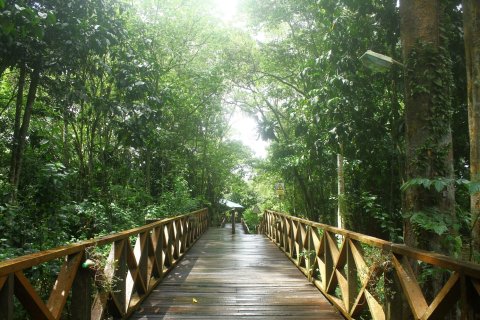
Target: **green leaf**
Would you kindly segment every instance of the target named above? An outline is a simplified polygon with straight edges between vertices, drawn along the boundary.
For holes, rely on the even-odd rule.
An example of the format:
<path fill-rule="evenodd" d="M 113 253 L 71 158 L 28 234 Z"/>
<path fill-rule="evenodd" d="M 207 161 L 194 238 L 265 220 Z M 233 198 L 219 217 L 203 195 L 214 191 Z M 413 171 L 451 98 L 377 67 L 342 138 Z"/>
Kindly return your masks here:
<path fill-rule="evenodd" d="M 423 178 L 422 180 L 421 178 L 421 183 L 424 187 L 424 188 L 428 189 L 430 188 L 432 184 L 432 180 L 431 180 L 427 178 Z"/>
<path fill-rule="evenodd" d="M 2 33 L 4 33 L 6 35 L 13 33 L 15 30 L 15 24 L 11 21 L 6 21 L 4 22 L 3 22 L 1 26 L 2 26 Z"/>
<path fill-rule="evenodd" d="M 471 182 L 467 184 L 469 193 L 472 195 L 476 193 L 480 192 L 480 182 Z"/>
<path fill-rule="evenodd" d="M 22 7 L 16 4 L 14 5 L 15 7 L 18 11 L 22 11 L 25 10 L 25 7 Z"/>
<path fill-rule="evenodd" d="M 438 223 L 434 223 L 436 224 L 432 224 L 432 228 L 435 233 L 439 235 L 441 235 L 445 233 L 448 229 L 446 225 L 444 224 Z"/>
<path fill-rule="evenodd" d="M 441 192 L 446 186 L 446 185 L 443 181 L 437 180 L 435 180 L 434 183 L 434 187 L 437 192 Z"/>
<path fill-rule="evenodd" d="M 49 12 L 47 15 L 46 19 L 45 21 L 47 25 L 54 25 L 56 22 L 56 17 L 54 13 L 53 12 Z"/>
<path fill-rule="evenodd" d="M 461 184 L 465 185 L 467 185 L 471 182 L 469 180 L 465 179 L 457 179 L 456 182 L 458 185 L 463 185 Z"/>

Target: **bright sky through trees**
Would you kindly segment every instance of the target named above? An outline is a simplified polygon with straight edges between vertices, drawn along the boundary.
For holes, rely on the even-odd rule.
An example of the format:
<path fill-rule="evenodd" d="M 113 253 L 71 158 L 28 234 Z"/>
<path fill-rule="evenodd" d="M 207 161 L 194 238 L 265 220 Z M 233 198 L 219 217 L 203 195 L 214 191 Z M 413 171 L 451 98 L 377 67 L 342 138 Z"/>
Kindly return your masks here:
<path fill-rule="evenodd" d="M 230 120 L 230 125 L 231 129 L 230 132 L 233 139 L 238 140 L 253 150 L 255 156 L 262 158 L 266 158 L 267 152 L 268 142 L 262 140 L 259 136 L 256 123 L 254 119 L 247 115 L 237 108 L 236 107 Z"/>
<path fill-rule="evenodd" d="M 237 13 L 238 4 L 238 0 L 215 0 L 216 12 L 213 14 L 216 15 L 220 18 L 225 22 L 227 23 L 229 22 L 233 22 Z"/>
<path fill-rule="evenodd" d="M 246 145 L 254 151 L 255 156 L 265 158 L 267 153 L 266 149 L 268 145 L 268 142 L 262 140 L 259 136 L 256 123 L 254 119 L 244 113 L 236 107 L 230 119 L 231 135 L 233 139 L 241 141 L 242 143 Z M 243 23 L 239 18 L 238 10 L 239 0 L 215 0 L 216 10 L 212 13 L 224 22 L 224 23 L 235 26 L 239 26 Z"/>

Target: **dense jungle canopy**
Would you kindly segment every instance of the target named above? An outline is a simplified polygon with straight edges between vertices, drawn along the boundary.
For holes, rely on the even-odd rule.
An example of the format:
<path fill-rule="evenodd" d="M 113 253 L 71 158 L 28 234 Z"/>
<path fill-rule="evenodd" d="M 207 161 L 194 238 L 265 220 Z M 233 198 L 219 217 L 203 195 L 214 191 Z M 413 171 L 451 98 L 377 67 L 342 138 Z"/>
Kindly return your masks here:
<path fill-rule="evenodd" d="M 220 217 L 219 199 L 230 199 L 247 207 L 245 215 L 253 225 L 259 220 L 252 207 L 273 209 L 390 240 L 473 260 L 479 248 L 478 122 L 480 103 L 480 12 L 478 0 L 415 1 L 411 0 L 239 0 L 232 18 L 219 8 L 221 1 L 207 0 L 0 0 L 0 260 L 7 258 L 140 225 L 146 217 L 164 217 L 206 206 L 210 207 L 214 225 Z M 229 121 L 238 111 L 256 120 L 259 137 L 269 143 L 267 158 L 256 157 L 249 146 L 231 137 L 232 127 L 242 130 L 242 124 Z M 359 58 L 369 49 L 401 61 L 383 70 L 371 70 Z M 284 183 L 285 196 L 276 196 L 274 185 Z"/>

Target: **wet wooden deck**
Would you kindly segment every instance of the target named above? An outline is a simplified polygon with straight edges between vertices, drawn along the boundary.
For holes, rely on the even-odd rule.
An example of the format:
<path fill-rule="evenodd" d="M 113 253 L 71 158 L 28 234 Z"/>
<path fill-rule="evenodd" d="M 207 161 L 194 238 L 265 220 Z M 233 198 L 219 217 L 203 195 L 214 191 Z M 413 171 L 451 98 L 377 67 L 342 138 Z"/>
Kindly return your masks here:
<path fill-rule="evenodd" d="M 343 319 L 317 289 L 308 282 L 305 277 L 285 256 L 275 245 L 262 235 L 247 235 L 243 233 L 241 226 L 237 224 L 235 236 L 231 234 L 231 225 L 224 228 L 210 228 L 193 247 L 179 264 L 148 297 L 130 319 L 334 319 Z"/>

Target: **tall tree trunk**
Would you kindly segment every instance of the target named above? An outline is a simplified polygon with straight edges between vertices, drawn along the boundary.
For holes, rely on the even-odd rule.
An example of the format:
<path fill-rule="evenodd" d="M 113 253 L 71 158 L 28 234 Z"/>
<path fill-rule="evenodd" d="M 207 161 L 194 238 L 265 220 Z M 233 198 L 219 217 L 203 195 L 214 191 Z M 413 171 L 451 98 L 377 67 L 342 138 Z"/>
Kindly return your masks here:
<path fill-rule="evenodd" d="M 9 64 L 7 62 L 3 61 L 1 62 L 0 63 L 0 81 L 2 77 L 5 71 L 9 66 Z"/>
<path fill-rule="evenodd" d="M 451 96 L 450 92 L 451 74 L 450 61 L 440 33 L 442 6 L 440 0 L 423 1 L 413 0 L 401 0 L 400 10 L 401 20 L 401 36 L 403 47 L 403 54 L 406 68 L 405 83 L 406 167 L 406 176 L 407 180 L 420 177 L 429 179 L 444 178 L 453 178 L 453 163 L 452 140 L 450 125 L 451 113 Z M 414 186 L 406 191 L 403 210 L 406 215 L 420 212 L 425 215 L 448 215 L 446 221 L 451 221 L 451 216 L 455 216 L 454 187 L 451 183 L 447 188 L 439 192 L 433 188 L 425 188 L 421 186 Z M 404 225 L 404 240 L 407 245 L 448 253 L 451 249 L 441 237 L 429 229 L 418 225 L 414 228 L 411 220 L 407 218 Z"/>
<path fill-rule="evenodd" d="M 345 228 L 345 188 L 344 171 L 343 167 L 344 163 L 343 150 L 343 146 L 340 142 L 339 147 L 339 152 L 337 155 L 337 181 L 338 197 L 337 220 L 337 224 L 338 228 Z"/>
<path fill-rule="evenodd" d="M 466 58 L 468 113 L 470 149 L 470 180 L 476 183 L 480 183 L 480 0 L 463 0 L 464 24 L 464 37 Z M 480 193 L 471 194 L 471 210 L 472 222 L 471 226 L 472 232 L 472 249 L 480 254 Z M 469 258 L 473 258 L 472 253 Z"/>
<path fill-rule="evenodd" d="M 19 135 L 21 123 L 23 104 L 23 100 L 24 90 L 26 78 L 26 66 L 24 63 L 20 65 L 20 70 L 18 82 L 18 89 L 16 99 L 15 118 L 14 123 L 13 134 L 13 138 L 11 148 L 11 155 L 9 180 L 12 186 L 16 185 L 15 184 L 15 180 L 17 163 L 17 157 L 13 155 L 17 154 L 19 139 Z M 16 190 L 14 190 L 12 195 L 12 199 L 16 199 Z"/>
<path fill-rule="evenodd" d="M 150 197 L 152 194 L 152 180 L 151 176 L 152 166 L 152 153 L 148 145 L 145 149 L 144 155 L 145 159 L 145 191 Z"/>
<path fill-rule="evenodd" d="M 19 185 L 20 174 L 22 166 L 24 150 L 25 150 L 26 140 L 30 123 L 31 115 L 34 103 L 35 103 L 36 95 L 40 77 L 40 71 L 38 67 L 31 72 L 29 90 L 21 125 L 18 131 L 17 139 L 14 143 L 15 148 L 12 153 L 12 161 L 11 159 L 12 166 L 10 169 L 10 179 L 13 189 L 12 201 L 16 201 L 16 195 Z"/>

